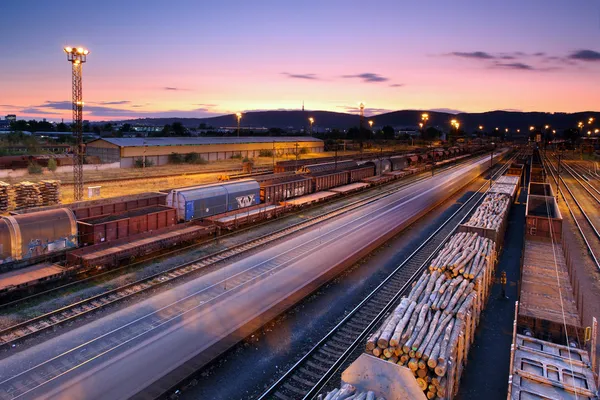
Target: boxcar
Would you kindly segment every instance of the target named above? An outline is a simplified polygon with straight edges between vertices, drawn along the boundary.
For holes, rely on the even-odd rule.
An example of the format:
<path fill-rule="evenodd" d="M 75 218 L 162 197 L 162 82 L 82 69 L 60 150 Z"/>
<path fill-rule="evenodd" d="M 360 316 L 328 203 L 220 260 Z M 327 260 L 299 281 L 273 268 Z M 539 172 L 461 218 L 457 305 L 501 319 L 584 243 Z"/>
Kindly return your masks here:
<path fill-rule="evenodd" d="M 354 169 L 351 169 L 347 172 L 349 172 L 349 183 L 352 183 L 360 181 L 363 179 L 374 176 L 374 166 L 367 166 L 363 167 L 359 167 Z"/>
<path fill-rule="evenodd" d="M 312 191 L 317 192 L 325 190 L 331 188 L 348 184 L 349 180 L 349 171 L 323 171 L 325 172 L 315 173 L 310 175 L 312 182 Z"/>
<path fill-rule="evenodd" d="M 228 183 L 205 185 L 181 189 L 174 189 L 170 191 L 167 197 L 167 205 L 176 208 L 178 220 L 183 221 L 188 221 L 255 205 L 260 203 L 260 188 L 258 183 L 254 180 L 247 179 Z"/>
<path fill-rule="evenodd" d="M 264 203 L 270 203 L 279 202 L 287 199 L 301 196 L 312 193 L 312 182 L 311 178 L 304 176 L 288 176 L 266 181 L 260 182 L 260 200 Z"/>

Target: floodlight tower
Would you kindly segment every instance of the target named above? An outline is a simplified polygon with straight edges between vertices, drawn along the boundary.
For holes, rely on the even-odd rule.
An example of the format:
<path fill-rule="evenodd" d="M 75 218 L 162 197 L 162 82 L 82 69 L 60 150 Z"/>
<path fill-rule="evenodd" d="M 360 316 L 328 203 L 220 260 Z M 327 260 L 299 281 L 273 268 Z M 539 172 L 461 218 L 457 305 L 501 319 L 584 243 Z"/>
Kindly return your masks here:
<path fill-rule="evenodd" d="M 83 132 L 82 121 L 83 123 L 82 112 L 83 107 L 82 90 L 82 66 L 86 61 L 89 51 L 81 47 L 65 47 L 64 50 L 67 55 L 67 60 L 72 63 L 72 93 L 73 127 L 73 135 L 76 140 L 76 144 L 74 152 L 74 200 L 79 201 L 83 199 L 83 158 L 84 154 L 83 145 L 83 140 L 82 136 Z"/>
<path fill-rule="evenodd" d="M 364 121 L 365 117 L 364 114 L 365 106 L 364 102 L 362 102 L 359 104 L 360 112 L 360 125 L 359 127 L 361 131 L 361 134 L 364 127 Z"/>

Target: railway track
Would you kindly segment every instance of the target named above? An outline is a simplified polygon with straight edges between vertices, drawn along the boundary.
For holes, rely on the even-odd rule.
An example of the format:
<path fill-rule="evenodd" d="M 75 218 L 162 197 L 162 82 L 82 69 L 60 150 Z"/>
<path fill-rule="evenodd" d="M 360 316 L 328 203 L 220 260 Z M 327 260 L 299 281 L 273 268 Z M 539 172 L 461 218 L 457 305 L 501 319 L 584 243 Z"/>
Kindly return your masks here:
<path fill-rule="evenodd" d="M 43 390 L 45 385 L 80 367 L 92 365 L 98 359 L 111 352 L 139 344 L 150 331 L 159 334 L 164 329 L 168 329 L 171 321 L 191 318 L 202 307 L 210 307 L 224 296 L 229 296 L 246 288 L 248 284 L 252 284 L 268 277 L 276 271 L 296 262 L 330 242 L 334 242 L 354 231 L 358 231 L 375 218 L 381 218 L 381 210 L 389 211 L 389 204 L 379 204 L 370 209 L 369 213 L 355 218 L 350 218 L 342 224 L 331 226 L 323 232 L 317 230 L 309 239 L 283 251 L 274 256 L 247 267 L 242 264 L 235 273 L 223 279 L 218 278 L 205 284 L 202 288 L 157 309 L 149 310 L 147 314 L 142 315 L 114 329 L 105 331 L 100 329 L 101 333 L 88 340 L 37 364 L 19 366 L 19 370 L 12 375 L 0 378 L 0 398 L 15 399 L 33 395 L 33 391 Z M 398 208 L 411 197 L 408 193 L 392 201 Z"/>
<path fill-rule="evenodd" d="M 427 266 L 432 257 L 454 231 L 458 225 L 479 203 L 489 188 L 489 184 L 485 183 L 428 238 L 376 288 L 307 353 L 301 358 L 268 389 L 260 396 L 259 400 L 275 399 L 286 400 L 314 398 L 343 365 L 357 348 L 363 344 L 367 336 L 384 317 L 411 288 L 413 283 Z M 497 177 L 507 170 L 512 158 L 492 176 Z"/>
<path fill-rule="evenodd" d="M 41 300 L 45 296 L 50 297 L 62 291 L 70 291 L 83 284 L 102 283 L 119 275 L 125 272 L 135 270 L 135 268 L 149 261 L 148 259 L 143 259 L 132 263 L 100 273 L 96 273 L 90 276 L 87 276 L 82 279 L 77 279 L 65 284 L 22 297 L 18 296 L 10 300 L 0 304 L 0 309 L 7 309 L 21 306 L 27 302 L 32 301 Z M 215 239 L 211 239 L 172 250 L 161 253 L 158 258 L 161 259 L 182 254 L 188 251 L 192 251 L 206 245 L 214 243 L 270 223 L 272 221 L 265 221 L 260 223 L 239 229 L 233 232 L 224 234 Z M 417 174 L 398 180 L 385 183 L 381 186 L 372 188 L 364 192 L 352 194 L 352 197 L 356 197 L 360 199 L 369 198 L 373 190 L 384 190 L 392 192 L 403 188 L 410 184 L 418 182 L 429 177 L 425 171 Z M 459 160 L 441 166 L 435 171 L 442 172 L 468 162 L 476 156 Z M 340 200 L 339 198 L 334 198 L 318 204 L 325 208 Z M 292 212 L 285 215 L 287 217 L 296 215 L 306 212 L 304 208 L 303 210 Z M 337 210 L 337 207 L 332 210 L 324 212 L 323 215 L 331 211 Z"/>
<path fill-rule="evenodd" d="M 551 176 L 556 185 L 559 181 L 563 184 L 559 186 L 559 192 L 564 200 L 583 240 L 594 263 L 599 270 L 600 268 L 600 260 L 598 251 L 600 248 L 600 233 L 593 221 L 585 210 L 582 204 L 577 198 L 574 191 L 563 177 L 559 175 L 557 169 L 549 157 L 543 167 L 551 173 L 547 176 Z M 568 167 L 561 163 L 561 172 L 565 171 L 569 175 L 590 194 L 591 198 L 595 199 L 597 208 L 600 203 L 600 198 L 593 194 L 586 186 L 583 180 L 577 177 L 577 173 L 572 172 Z"/>
<path fill-rule="evenodd" d="M 17 324 L 0 331 L 0 346 L 7 346 L 49 330 L 86 315 L 153 289 L 160 287 L 213 266 L 218 263 L 303 230 L 324 221 L 338 216 L 388 196 L 401 189 L 409 187 L 429 178 L 429 176 L 423 176 L 401 185 L 391 187 L 323 214 L 311 218 L 291 226 L 258 238 L 248 241 L 227 249 L 146 277 L 77 302 Z M 49 292 L 44 292 L 39 295 L 47 295 Z M 64 289 L 70 285 L 61 287 Z M 82 282 L 73 282 L 77 284 Z"/>

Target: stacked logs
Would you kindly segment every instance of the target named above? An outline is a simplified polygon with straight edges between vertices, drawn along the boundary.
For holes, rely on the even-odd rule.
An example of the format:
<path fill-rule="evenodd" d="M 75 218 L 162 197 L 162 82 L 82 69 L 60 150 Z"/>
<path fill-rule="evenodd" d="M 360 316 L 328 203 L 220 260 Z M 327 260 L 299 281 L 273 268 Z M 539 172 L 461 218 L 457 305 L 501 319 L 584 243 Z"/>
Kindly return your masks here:
<path fill-rule="evenodd" d="M 463 225 L 480 227 L 497 230 L 500 228 L 506 212 L 507 212 L 510 204 L 510 197 L 509 197 L 502 193 L 491 193 L 486 196 L 481 204 L 472 215 L 468 222 Z"/>
<path fill-rule="evenodd" d="M 5 212 L 8 210 L 9 206 L 9 192 L 10 184 L 0 181 L 0 212 Z"/>
<path fill-rule="evenodd" d="M 52 205 L 60 203 L 60 180 L 43 180 L 39 183 L 39 187 L 41 196 L 41 205 Z"/>
<path fill-rule="evenodd" d="M 491 240 L 482 238 L 475 234 L 460 233 L 453 236 L 432 262 L 429 268 L 414 285 L 408 297 L 403 298 L 398 306 L 380 327 L 367 341 L 366 352 L 380 358 L 409 368 L 415 376 L 418 384 L 428 399 L 451 398 L 456 391 L 462 369 L 484 302 L 488 295 L 492 276 L 495 246 Z"/>
<path fill-rule="evenodd" d="M 466 279 L 472 280 L 480 276 L 484 269 L 487 257 L 492 256 L 495 249 L 495 243 L 491 240 L 480 236 L 475 233 L 460 232 L 452 236 L 446 243 L 444 247 L 430 263 L 429 270 L 442 272 L 447 271 L 455 277 L 461 275 Z"/>
<path fill-rule="evenodd" d="M 25 208 L 36 207 L 41 205 L 41 200 L 40 191 L 38 185 L 32 182 L 24 181 L 14 185 L 14 195 L 15 209 L 17 210 Z"/>
<path fill-rule="evenodd" d="M 386 400 L 382 397 L 376 397 L 375 393 L 371 391 L 358 391 L 353 385 L 347 384 L 343 384 L 340 389 L 335 389 L 327 394 L 326 396 L 320 395 L 316 398 L 319 400 Z"/>

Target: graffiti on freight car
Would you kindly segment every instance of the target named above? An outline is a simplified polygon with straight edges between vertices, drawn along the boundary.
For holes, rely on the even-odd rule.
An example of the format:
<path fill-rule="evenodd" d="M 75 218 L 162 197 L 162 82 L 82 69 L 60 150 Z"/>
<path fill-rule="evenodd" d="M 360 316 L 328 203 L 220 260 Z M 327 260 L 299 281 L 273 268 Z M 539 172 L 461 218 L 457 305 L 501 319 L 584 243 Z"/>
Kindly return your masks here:
<path fill-rule="evenodd" d="M 297 187 L 297 188 L 285 190 L 284 197 L 285 199 L 297 197 L 302 196 L 305 194 L 305 187 Z"/>
<path fill-rule="evenodd" d="M 241 196 L 236 198 L 237 203 L 240 208 L 248 207 L 254 204 L 255 202 L 255 195 L 253 194 L 249 194 L 251 195 Z"/>

